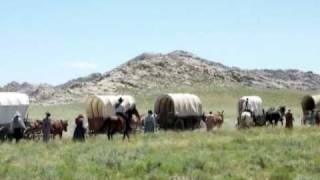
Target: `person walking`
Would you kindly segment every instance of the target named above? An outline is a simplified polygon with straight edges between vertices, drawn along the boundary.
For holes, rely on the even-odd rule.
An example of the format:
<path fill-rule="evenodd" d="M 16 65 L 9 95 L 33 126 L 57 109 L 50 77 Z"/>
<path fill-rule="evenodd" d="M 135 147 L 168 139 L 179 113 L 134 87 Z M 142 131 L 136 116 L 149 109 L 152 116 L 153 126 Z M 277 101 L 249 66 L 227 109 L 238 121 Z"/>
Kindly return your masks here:
<path fill-rule="evenodd" d="M 149 114 L 145 117 L 144 122 L 144 132 L 147 133 L 155 133 L 156 129 L 156 120 L 155 116 L 151 110 L 149 110 L 148 113 Z"/>
<path fill-rule="evenodd" d="M 43 120 L 42 125 L 43 141 L 47 143 L 48 143 L 50 139 L 51 129 L 51 115 L 48 111 L 46 114 L 46 116 Z"/>
<path fill-rule="evenodd" d="M 85 137 L 86 129 L 85 129 L 83 124 L 84 120 L 84 116 L 83 115 L 79 115 L 76 119 L 76 121 L 75 119 L 76 127 L 74 132 L 73 139 L 74 141 L 83 142 L 85 141 Z"/>
<path fill-rule="evenodd" d="M 293 113 L 292 115 L 290 108 L 287 113 L 285 115 L 286 122 L 285 127 L 288 129 L 293 129 L 293 124 L 294 120 Z"/>

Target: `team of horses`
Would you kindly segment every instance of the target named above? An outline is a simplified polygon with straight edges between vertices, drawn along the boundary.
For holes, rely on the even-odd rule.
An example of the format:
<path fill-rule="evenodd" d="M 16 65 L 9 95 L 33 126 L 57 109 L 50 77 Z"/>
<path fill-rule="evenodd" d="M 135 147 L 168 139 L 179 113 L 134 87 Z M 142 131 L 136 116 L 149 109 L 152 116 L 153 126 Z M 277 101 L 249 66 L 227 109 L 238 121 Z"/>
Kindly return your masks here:
<path fill-rule="evenodd" d="M 42 137 L 42 121 L 38 120 L 32 121 L 25 120 L 26 129 L 24 131 L 24 139 L 35 140 L 40 140 Z M 55 139 L 57 135 L 61 139 L 62 139 L 63 133 L 68 131 L 68 121 L 60 120 L 55 120 L 51 122 L 51 126 L 50 131 L 52 139 Z M 11 131 L 10 130 L 10 124 L 6 125 L 5 125 L 0 128 L 0 140 L 2 141 L 9 140 L 7 141 L 12 141 L 13 137 L 13 135 Z"/>
<path fill-rule="evenodd" d="M 240 116 L 238 120 L 238 126 L 241 128 L 247 128 L 255 126 L 270 126 L 274 127 L 279 125 L 277 124 L 280 122 L 282 127 L 284 124 L 284 118 L 286 110 L 286 108 L 285 106 L 281 106 L 277 108 L 274 107 L 270 108 L 266 111 L 263 108 L 263 113 L 260 115 L 255 115 L 255 112 L 247 111 L 243 111 Z"/>

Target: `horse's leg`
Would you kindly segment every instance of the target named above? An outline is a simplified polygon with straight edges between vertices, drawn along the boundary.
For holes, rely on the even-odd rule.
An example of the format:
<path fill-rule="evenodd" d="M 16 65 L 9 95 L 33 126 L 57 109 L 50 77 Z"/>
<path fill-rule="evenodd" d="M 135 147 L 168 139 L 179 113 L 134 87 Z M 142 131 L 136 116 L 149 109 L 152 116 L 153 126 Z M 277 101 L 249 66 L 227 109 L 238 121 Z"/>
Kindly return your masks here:
<path fill-rule="evenodd" d="M 108 134 L 108 139 L 110 142 L 111 138 L 111 131 L 109 129 Z"/>
<path fill-rule="evenodd" d="M 123 136 L 123 142 L 125 140 L 126 136 L 126 131 L 124 131 Z"/>
<path fill-rule="evenodd" d="M 113 136 L 115 135 L 116 131 L 116 129 L 114 128 L 111 134 L 111 138 L 113 141 Z"/>
<path fill-rule="evenodd" d="M 59 134 L 60 140 L 61 140 L 63 136 L 63 132 L 60 132 Z"/>
<path fill-rule="evenodd" d="M 275 127 L 275 120 L 272 120 L 272 127 Z"/>
<path fill-rule="evenodd" d="M 112 138 L 112 129 L 113 128 L 109 127 L 107 132 L 108 136 L 108 137 L 109 142 Z"/>
<path fill-rule="evenodd" d="M 107 131 L 107 135 L 109 141 L 110 139 L 110 131 L 108 127 Z"/>
<path fill-rule="evenodd" d="M 124 141 L 127 136 L 128 142 L 130 138 L 129 135 L 129 131 L 127 130 L 125 130 L 123 138 Z"/>

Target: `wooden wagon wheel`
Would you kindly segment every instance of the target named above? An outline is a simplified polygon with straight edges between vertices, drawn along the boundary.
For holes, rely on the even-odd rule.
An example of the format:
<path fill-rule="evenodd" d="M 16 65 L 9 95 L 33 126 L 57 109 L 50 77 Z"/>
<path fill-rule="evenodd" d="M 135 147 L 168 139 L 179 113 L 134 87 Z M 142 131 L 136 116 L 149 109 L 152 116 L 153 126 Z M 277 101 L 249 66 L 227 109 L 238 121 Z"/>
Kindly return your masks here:
<path fill-rule="evenodd" d="M 256 117 L 253 118 L 256 119 L 256 122 L 255 122 L 257 126 L 261 126 L 259 127 L 264 126 L 266 125 L 266 119 L 265 118 L 261 120 L 262 119 L 259 119 Z"/>
<path fill-rule="evenodd" d="M 32 137 L 33 134 L 32 133 L 32 129 L 29 129 L 25 130 L 24 134 L 24 138 L 28 140 L 32 140 L 33 135 Z"/>
<path fill-rule="evenodd" d="M 36 141 L 40 141 L 42 137 L 43 136 L 42 131 L 40 128 L 38 131 L 37 129 L 34 133 L 33 131 L 33 139 Z"/>

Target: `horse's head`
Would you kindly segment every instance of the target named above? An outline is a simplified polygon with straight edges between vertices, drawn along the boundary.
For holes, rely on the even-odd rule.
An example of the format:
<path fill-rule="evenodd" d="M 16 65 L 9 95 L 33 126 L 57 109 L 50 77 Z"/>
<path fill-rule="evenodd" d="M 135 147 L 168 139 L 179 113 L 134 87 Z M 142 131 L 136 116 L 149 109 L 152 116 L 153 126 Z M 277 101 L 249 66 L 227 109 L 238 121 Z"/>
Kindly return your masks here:
<path fill-rule="evenodd" d="M 64 131 L 67 132 L 68 130 L 68 122 L 66 119 L 65 121 L 61 120 L 61 123 Z"/>
<path fill-rule="evenodd" d="M 207 118 L 206 114 L 204 112 L 201 117 L 201 120 L 204 122 L 206 122 Z"/>
<path fill-rule="evenodd" d="M 132 119 L 132 116 L 135 115 L 138 119 L 139 122 L 141 122 L 141 117 L 135 105 L 134 106 L 127 110 L 126 114 L 127 114 L 130 119 Z"/>
<path fill-rule="evenodd" d="M 218 117 L 219 115 L 222 119 L 223 121 L 224 119 L 224 110 L 220 112 L 218 112 Z"/>
<path fill-rule="evenodd" d="M 282 116 L 284 116 L 286 111 L 286 106 L 280 106 L 279 108 L 279 112 L 280 112 Z"/>

